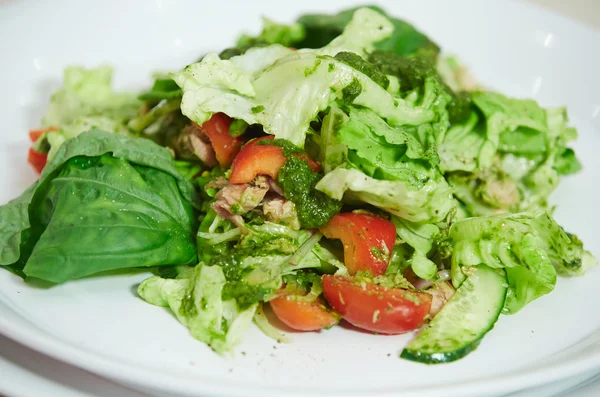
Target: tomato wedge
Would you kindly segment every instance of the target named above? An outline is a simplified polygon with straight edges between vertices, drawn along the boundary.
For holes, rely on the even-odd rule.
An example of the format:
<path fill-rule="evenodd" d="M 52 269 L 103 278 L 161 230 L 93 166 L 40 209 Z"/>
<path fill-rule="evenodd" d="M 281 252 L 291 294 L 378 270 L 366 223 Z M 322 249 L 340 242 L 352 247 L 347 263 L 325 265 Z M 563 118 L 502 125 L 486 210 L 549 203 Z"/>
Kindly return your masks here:
<path fill-rule="evenodd" d="M 41 173 L 47 162 L 47 154 L 37 152 L 32 148 L 29 149 L 28 157 L 28 161 L 32 166 L 38 173 Z"/>
<path fill-rule="evenodd" d="M 55 127 L 47 127 L 49 128 L 30 130 L 29 133 L 29 137 L 32 142 L 36 142 L 44 133 L 51 131 L 56 131 L 59 129 Z"/>
<path fill-rule="evenodd" d="M 339 322 L 340 318 L 337 314 L 326 308 L 320 298 L 312 302 L 300 300 L 295 296 L 288 295 L 286 296 L 280 296 L 274 299 L 269 302 L 274 313 L 282 322 L 291 328 L 300 331 L 316 331 L 334 326 Z"/>
<path fill-rule="evenodd" d="M 232 119 L 223 113 L 216 113 L 207 121 L 202 125 L 201 129 L 206 135 L 210 141 L 219 165 L 224 169 L 229 168 L 238 152 L 239 152 L 243 142 L 242 137 L 232 137 L 229 133 L 229 129 Z"/>
<path fill-rule="evenodd" d="M 361 211 L 357 212 L 342 213 L 334 216 L 327 225 L 319 229 L 324 236 L 331 239 L 341 239 L 344 249 L 344 262 L 350 275 L 354 275 L 358 271 L 369 271 L 375 276 L 384 274 L 389 264 L 396 237 L 396 229 L 392 222 L 367 212 Z"/>
<path fill-rule="evenodd" d="M 41 173 L 47 162 L 47 154 L 38 152 L 34 149 L 30 147 L 28 154 L 28 161 L 37 172 Z M 30 130 L 29 133 L 29 137 L 32 142 L 36 142 L 44 133 L 51 131 L 56 131 L 59 129 L 55 127 L 47 127 L 49 128 Z"/>
<path fill-rule="evenodd" d="M 231 169 L 230 182 L 235 184 L 240 183 L 247 183 L 251 181 L 258 175 L 267 175 L 275 179 L 277 178 L 279 171 L 284 164 L 286 160 L 281 147 L 265 144 L 260 144 L 261 141 L 271 141 L 275 138 L 272 136 L 265 136 L 248 142 L 240 151 L 233 161 Z M 320 171 L 320 166 L 305 154 L 296 154 L 301 158 L 305 159 L 308 163 L 311 169 L 316 172 Z"/>
<path fill-rule="evenodd" d="M 331 307 L 347 321 L 356 327 L 376 333 L 387 334 L 400 334 L 414 330 L 422 326 L 430 310 L 432 298 L 429 294 L 401 289 L 387 288 L 373 284 L 365 284 L 351 278 L 342 276 L 324 275 L 322 279 L 324 295 Z"/>

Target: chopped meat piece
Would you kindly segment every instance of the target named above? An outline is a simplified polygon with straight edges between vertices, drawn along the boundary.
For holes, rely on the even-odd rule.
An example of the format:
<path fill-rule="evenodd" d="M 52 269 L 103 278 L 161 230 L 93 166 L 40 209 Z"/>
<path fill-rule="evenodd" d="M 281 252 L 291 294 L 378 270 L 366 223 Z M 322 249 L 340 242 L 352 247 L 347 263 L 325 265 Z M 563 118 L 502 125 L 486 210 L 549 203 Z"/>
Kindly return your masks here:
<path fill-rule="evenodd" d="M 196 156 L 206 165 L 213 168 L 217 163 L 215 153 L 207 136 L 203 133 L 201 129 L 197 128 L 195 124 L 190 124 L 184 128 L 181 138 L 183 146 L 193 153 Z"/>
<path fill-rule="evenodd" d="M 284 196 L 284 192 L 283 191 L 278 185 L 274 179 L 270 177 L 267 177 L 267 180 L 270 186 L 270 190 L 277 194 L 281 196 Z"/>
<path fill-rule="evenodd" d="M 294 203 L 279 196 L 272 197 L 268 197 L 263 204 L 263 212 L 269 221 L 290 226 L 291 227 L 296 230 L 300 230 L 300 225 Z"/>
<path fill-rule="evenodd" d="M 449 282 L 445 281 L 436 283 L 432 288 L 422 291 L 431 295 L 433 299 L 431 304 L 430 315 L 433 318 L 453 296 L 455 292 L 455 290 Z"/>
<path fill-rule="evenodd" d="M 224 177 L 217 177 L 209 182 L 205 185 L 205 189 L 212 189 L 219 190 L 229 185 L 229 181 Z"/>
<path fill-rule="evenodd" d="M 269 189 L 269 184 L 265 176 L 259 176 L 250 183 L 238 184 L 230 184 L 222 188 L 215 197 L 215 201 L 212 206 L 219 216 L 225 219 L 229 219 L 239 226 L 244 223 L 240 215 L 245 213 L 257 207 L 262 201 Z"/>

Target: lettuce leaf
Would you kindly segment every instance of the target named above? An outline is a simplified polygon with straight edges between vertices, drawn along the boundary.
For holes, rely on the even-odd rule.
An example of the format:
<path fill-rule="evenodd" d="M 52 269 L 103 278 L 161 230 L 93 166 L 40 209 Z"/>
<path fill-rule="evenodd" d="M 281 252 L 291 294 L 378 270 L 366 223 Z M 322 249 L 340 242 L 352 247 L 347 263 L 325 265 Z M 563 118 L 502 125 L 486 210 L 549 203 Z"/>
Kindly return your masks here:
<path fill-rule="evenodd" d="M 381 208 L 409 221 L 430 223 L 442 221 L 455 206 L 450 187 L 437 167 L 439 160 L 436 148 L 437 140 L 444 136 L 448 123 L 445 107 L 448 97 L 434 79 L 425 82 L 425 91 L 420 94 L 413 91 L 404 102 L 411 105 L 413 112 L 432 113 L 433 117 L 417 126 L 394 125 L 370 109 L 347 104 L 340 108 L 333 106 L 323 121 L 320 136 L 321 157 L 326 173 L 325 177 L 317 184 L 316 188 L 339 200 L 343 198 L 348 202 L 362 201 Z"/>
<path fill-rule="evenodd" d="M 568 119 L 564 108 L 543 109 L 535 101 L 510 98 L 493 92 L 477 92 L 472 94 L 474 104 L 478 109 L 465 124 L 452 125 L 439 147 L 441 167 L 454 190 L 454 194 L 462 203 L 470 216 L 489 215 L 508 211 L 515 212 L 548 208 L 547 199 L 559 183 L 561 175 L 569 175 L 581 169 L 581 165 L 568 145 L 577 135 L 576 130 L 568 126 Z"/>
<path fill-rule="evenodd" d="M 50 103 L 41 123 L 43 127 L 56 127 L 58 131 L 47 132 L 34 143 L 35 150 L 41 153 L 48 153 L 48 159 L 53 158 L 59 147 L 67 140 L 93 129 L 98 129 L 110 132 L 127 133 L 126 122 L 136 116 L 140 108 L 141 104 L 134 93 L 115 92 L 111 87 L 113 69 L 107 66 L 102 66 L 90 69 L 74 66 L 64 69 L 63 87 L 52 95 Z"/>
<path fill-rule="evenodd" d="M 53 94 L 48 108 L 42 122 L 43 127 L 59 127 L 72 122 L 81 116 L 102 116 L 124 121 L 136 115 L 140 105 L 135 93 L 121 93 L 113 91 L 111 87 L 113 69 L 107 66 L 102 66 L 90 69 L 74 66 L 64 69 L 64 76 L 63 87 Z"/>
<path fill-rule="evenodd" d="M 197 261 L 194 243 L 195 221 L 193 206 L 195 199 L 192 185 L 176 169 L 169 151 L 147 140 L 130 138 L 101 131 L 91 131 L 65 142 L 44 169 L 38 181 L 19 197 L 0 208 L 0 240 L 4 242 L 0 248 L 0 264 L 21 271 L 27 276 L 58 283 L 108 270 L 176 264 L 188 264 Z"/>
<path fill-rule="evenodd" d="M 331 253 L 317 243 L 323 235 L 306 230 L 295 230 L 287 226 L 269 222 L 257 224 L 245 223 L 243 232 L 230 221 L 221 218 L 211 209 L 200 226 L 197 241 L 199 264 L 191 271 L 181 273 L 174 279 L 156 276 L 146 279 L 138 288 L 139 295 L 149 303 L 169 308 L 194 337 L 206 343 L 219 354 L 229 354 L 242 340 L 245 331 L 250 325 L 260 304 L 273 298 L 283 284 L 283 277 L 305 274 L 299 270 L 313 268 L 330 271 L 345 268 Z"/>
<path fill-rule="evenodd" d="M 234 299 L 223 300 L 222 295 L 226 280 L 222 267 L 216 266 L 197 265 L 189 277 L 167 279 L 156 276 L 151 277 L 143 281 L 138 288 L 138 294 L 146 301 L 154 305 L 170 308 L 181 324 L 187 327 L 193 337 L 207 344 L 216 352 L 220 354 L 225 354 L 229 352 L 243 340 L 243 336 L 250 325 L 259 304 L 255 303 L 241 310 Z"/>
<path fill-rule="evenodd" d="M 443 172 L 458 171 L 462 171 L 473 172 L 479 169 L 487 168 L 491 166 L 498 147 L 499 136 L 485 129 L 479 122 L 479 117 L 473 111 L 465 123 L 455 124 L 450 127 L 439 146 L 438 151 L 440 159 L 440 168 Z"/>
<path fill-rule="evenodd" d="M 266 133 L 288 140 L 298 146 L 303 146 L 307 132 L 319 113 L 336 101 L 341 101 L 358 106 L 369 108 L 393 126 L 409 125 L 416 126 L 432 121 L 436 116 L 435 111 L 423 107 L 411 106 L 400 98 L 395 98 L 367 76 L 350 66 L 331 57 L 341 51 L 364 51 L 371 40 L 381 39 L 387 33 L 385 28 L 389 23 L 383 16 L 366 8 L 356 12 L 354 19 L 345 32 L 328 46 L 318 50 L 303 50 L 293 51 L 278 45 L 252 49 L 242 55 L 224 61 L 215 54 L 209 54 L 201 62 L 190 65 L 175 75 L 174 79 L 184 92 L 181 108 L 184 115 L 201 125 L 214 113 L 223 112 L 234 118 L 244 120 L 247 124 L 261 124 Z"/>
<path fill-rule="evenodd" d="M 452 270 L 454 287 L 458 287 L 468 273 L 468 268 L 482 264 L 495 268 L 505 268 L 507 273 L 509 290 L 505 304 L 505 312 L 515 313 L 531 301 L 552 291 L 556 282 L 557 271 L 563 274 L 578 274 L 594 263 L 591 255 L 583 250 L 581 242 L 574 236 L 566 234 L 547 212 L 543 211 L 526 212 L 465 219 L 457 222 L 450 228 L 449 235 L 452 241 Z"/>
<path fill-rule="evenodd" d="M 345 199 L 350 202 L 362 201 L 378 207 L 395 215 L 413 222 L 426 222 L 433 223 L 442 221 L 455 205 L 450 188 L 440 174 L 434 179 L 429 179 L 417 185 L 410 185 L 402 181 L 377 180 L 356 169 L 339 167 L 329 173 L 316 185 L 316 189 L 321 191 L 333 198 L 340 200 Z"/>
<path fill-rule="evenodd" d="M 439 52 L 439 47 L 427 37 L 407 22 L 390 16 L 382 9 L 376 6 L 368 6 L 368 8 L 384 16 L 392 22 L 393 26 L 393 32 L 390 36 L 379 42 L 374 46 L 379 49 L 393 52 L 399 55 L 411 55 L 417 52 L 427 53 L 434 58 Z M 352 19 L 353 15 L 359 8 L 346 9 L 336 14 L 307 14 L 300 17 L 297 21 L 305 27 L 306 35 L 304 39 L 295 45 L 298 47 L 305 48 L 319 48 L 328 44 L 342 33 Z"/>
<path fill-rule="evenodd" d="M 270 18 L 262 17 L 263 28 L 259 36 L 254 37 L 247 35 L 242 35 L 237 42 L 237 46 L 240 47 L 250 46 L 257 43 L 278 44 L 288 47 L 294 46 L 294 44 L 304 39 L 305 35 L 305 29 L 303 25 L 298 23 L 288 25 L 278 23 L 269 19 Z"/>
<path fill-rule="evenodd" d="M 438 272 L 438 265 L 429 259 L 427 255 L 432 250 L 435 240 L 440 236 L 440 229 L 437 225 L 426 223 L 415 223 L 393 216 L 392 221 L 396 227 L 397 234 L 401 242 L 405 243 L 414 249 L 408 261 L 415 275 L 423 279 L 430 279 Z"/>

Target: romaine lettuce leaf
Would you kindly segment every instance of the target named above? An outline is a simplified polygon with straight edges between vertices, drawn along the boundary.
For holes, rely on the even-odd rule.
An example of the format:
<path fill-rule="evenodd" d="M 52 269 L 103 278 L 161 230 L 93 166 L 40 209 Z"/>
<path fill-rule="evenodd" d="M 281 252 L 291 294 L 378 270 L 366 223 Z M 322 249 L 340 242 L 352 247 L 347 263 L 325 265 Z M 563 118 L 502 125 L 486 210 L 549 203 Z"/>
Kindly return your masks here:
<path fill-rule="evenodd" d="M 429 253 L 433 247 L 434 241 L 440 232 L 440 228 L 434 224 L 422 223 L 415 223 L 393 216 L 392 221 L 396 227 L 397 233 L 402 242 L 406 243 L 415 249 L 425 254 Z"/>
<path fill-rule="evenodd" d="M 300 51 L 319 54 L 333 56 L 341 52 L 349 52 L 357 54 L 364 57 L 375 49 L 375 43 L 387 38 L 393 33 L 394 27 L 390 20 L 380 13 L 368 8 L 359 8 L 354 12 L 350 21 L 345 27 L 341 34 L 326 45 L 319 49 L 312 50 L 304 49 Z"/>
<path fill-rule="evenodd" d="M 355 15 L 356 22 L 349 25 L 349 31 L 326 47 L 319 50 L 293 51 L 278 45 L 252 49 L 244 55 L 221 61 L 216 54 L 209 54 L 201 62 L 190 65 L 173 77 L 184 92 L 181 108 L 183 113 L 198 124 L 204 123 L 213 113 L 223 112 L 234 118 L 243 120 L 249 124 L 261 124 L 266 132 L 290 141 L 298 146 L 303 146 L 306 134 L 312 121 L 335 101 L 343 101 L 355 105 L 369 108 L 395 126 L 406 125 L 417 126 L 434 120 L 436 116 L 434 111 L 421 106 L 409 106 L 403 99 L 394 97 L 364 74 L 348 65 L 324 54 L 334 55 L 339 51 L 356 50 L 358 45 L 363 49 L 368 44 L 363 37 L 376 37 L 365 32 L 378 31 L 378 27 L 386 24 L 387 20 L 378 13 L 365 9 Z"/>
<path fill-rule="evenodd" d="M 135 93 L 122 93 L 113 91 L 111 87 L 113 69 L 107 66 L 102 66 L 90 69 L 74 66 L 64 69 L 64 76 L 63 87 L 52 95 L 50 104 L 42 121 L 43 127 L 60 127 L 73 121 L 82 116 L 100 116 L 109 117 L 122 122 L 136 115 L 140 105 Z"/>
<path fill-rule="evenodd" d="M 34 146 L 37 152 L 48 153 L 49 160 L 55 155 L 59 147 L 67 140 L 93 129 L 99 129 L 105 131 L 127 133 L 126 122 L 138 114 L 141 104 L 134 93 L 116 92 L 111 88 L 113 69 L 107 66 L 102 66 L 90 69 L 74 66 L 64 69 L 64 76 L 63 87 L 53 94 L 46 112 L 42 120 L 42 127 L 56 127 L 58 131 L 47 132 L 37 140 Z"/>
<path fill-rule="evenodd" d="M 48 131 L 39 139 L 33 144 L 35 150 L 41 153 L 47 153 L 49 161 L 55 156 L 59 149 L 66 140 L 74 138 L 85 132 L 93 130 L 99 130 L 117 133 L 127 133 L 126 127 L 119 121 L 109 117 L 101 116 L 82 116 L 64 125 L 57 131 Z"/>
<path fill-rule="evenodd" d="M 294 44 L 304 39 L 305 35 L 305 29 L 302 24 L 296 23 L 288 25 L 278 23 L 268 18 L 262 17 L 263 27 L 260 35 L 253 37 L 245 34 L 240 37 L 237 42 L 237 47 L 242 47 L 254 45 L 257 43 L 278 44 L 288 47 L 294 46 Z"/>
<path fill-rule="evenodd" d="M 479 117 L 473 111 L 466 122 L 459 124 L 455 124 L 450 127 L 439 146 L 438 151 L 440 159 L 440 168 L 443 172 L 458 171 L 462 171 L 473 172 L 479 169 L 487 168 L 491 166 L 497 150 L 499 136 L 492 133 L 484 128 L 479 122 Z"/>
<path fill-rule="evenodd" d="M 339 167 L 328 174 L 316 185 L 316 189 L 321 191 L 338 200 L 345 199 L 350 202 L 361 201 L 371 204 L 407 220 L 414 222 L 428 222 L 433 223 L 442 221 L 455 205 L 450 188 L 440 174 L 417 185 L 411 185 L 401 181 L 378 180 L 369 176 L 358 170 Z"/>
<path fill-rule="evenodd" d="M 566 145 L 577 136 L 575 129 L 569 127 L 565 109 L 543 109 L 535 101 L 515 99 L 491 92 L 475 92 L 472 101 L 484 118 L 476 121 L 477 113 L 473 113 L 470 120 L 465 124 L 452 125 L 439 148 L 442 170 L 446 172 L 446 178 L 453 187 L 455 196 L 461 201 L 470 216 L 487 215 L 509 211 L 518 212 L 548 207 L 547 200 L 560 181 L 560 176 L 577 172 L 581 167 L 572 150 Z"/>
<path fill-rule="evenodd" d="M 473 103 L 480 109 L 486 119 L 488 129 L 497 130 L 499 134 L 506 132 L 512 132 L 516 130 L 520 127 L 524 127 L 532 130 L 543 131 L 547 131 L 547 123 L 546 112 L 534 101 L 529 99 L 525 100 L 521 99 L 509 98 L 501 94 L 493 92 L 477 92 L 472 94 Z"/>
<path fill-rule="evenodd" d="M 159 306 L 170 308 L 180 323 L 188 328 L 193 337 L 207 344 L 217 353 L 224 354 L 231 352 L 242 340 L 245 332 L 251 324 L 258 304 L 255 303 L 241 310 L 234 299 L 223 299 L 222 294 L 227 281 L 222 268 L 218 266 L 197 265 L 189 278 L 166 279 L 156 276 L 151 277 L 143 281 L 138 288 L 138 294 L 149 303 Z"/>
<path fill-rule="evenodd" d="M 427 256 L 432 249 L 435 241 L 440 235 L 440 228 L 436 225 L 428 223 L 414 223 L 392 215 L 392 221 L 396 227 L 397 234 L 400 242 L 408 245 L 414 249 L 407 260 L 415 274 L 422 279 L 429 279 L 433 277 L 438 270 L 438 265 L 431 260 Z"/>
<path fill-rule="evenodd" d="M 393 52 L 399 55 L 411 55 L 417 52 L 426 53 L 433 57 L 437 56 L 440 48 L 422 33 L 417 30 L 411 25 L 405 21 L 391 17 L 383 10 L 376 6 L 368 6 L 368 8 L 381 14 L 391 21 L 393 25 L 393 32 L 390 36 L 379 42 L 375 46 L 379 49 Z M 319 48 L 328 44 L 342 33 L 352 19 L 353 15 L 359 8 L 346 9 L 336 14 L 309 14 L 301 16 L 297 21 L 304 26 L 306 31 L 306 38 L 295 45 L 298 47 L 305 48 Z"/>
<path fill-rule="evenodd" d="M 390 123 L 370 109 L 346 105 L 341 108 L 333 106 L 323 121 L 320 136 L 321 157 L 326 173 L 325 177 L 317 184 L 317 188 L 334 198 L 349 201 L 364 201 L 411 221 L 420 222 L 440 222 L 456 204 L 450 193 L 450 189 L 437 167 L 439 161 L 435 143 L 444 136 L 448 123 L 445 107 L 448 97 L 435 80 L 427 80 L 423 94 L 415 92 L 406 98 L 406 103 L 411 105 L 415 111 L 430 112 L 434 115 L 430 120 L 417 126 L 397 125 Z"/>
<path fill-rule="evenodd" d="M 194 197 L 193 186 L 176 169 L 169 151 L 147 140 L 128 138 L 120 135 L 92 130 L 66 142 L 44 169 L 38 181 L 19 197 L 0 208 L 0 240 L 6 242 L 0 248 L 0 264 L 24 271 L 25 275 L 57 283 L 104 271 L 125 268 L 192 263 L 196 261 L 194 241 L 195 219 L 193 208 Z"/>
<path fill-rule="evenodd" d="M 167 76 L 158 75 L 155 79 L 153 85 L 150 90 L 139 95 L 138 98 L 139 100 L 149 102 L 154 102 L 162 100 L 177 98 L 182 97 L 182 92 L 180 88 L 172 79 Z"/>
<path fill-rule="evenodd" d="M 589 254 L 583 250 L 581 242 L 573 236 L 569 237 L 546 211 L 532 211 L 527 212 L 466 219 L 457 222 L 450 228 L 449 236 L 452 240 L 452 270 L 454 287 L 458 287 L 468 272 L 468 268 L 482 264 L 495 268 L 506 268 L 509 290 L 505 304 L 505 312 L 515 313 L 531 301 L 552 291 L 556 282 L 557 269 L 562 274 L 578 274 L 594 263 Z"/>

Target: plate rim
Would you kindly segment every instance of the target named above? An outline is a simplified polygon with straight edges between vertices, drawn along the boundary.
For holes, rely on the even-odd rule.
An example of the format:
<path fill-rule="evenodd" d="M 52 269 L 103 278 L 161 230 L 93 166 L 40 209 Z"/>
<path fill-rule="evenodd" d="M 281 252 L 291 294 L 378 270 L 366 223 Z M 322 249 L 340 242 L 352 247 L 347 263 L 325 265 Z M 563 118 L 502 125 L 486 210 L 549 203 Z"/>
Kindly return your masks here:
<path fill-rule="evenodd" d="M 545 384 L 550 380 L 558 381 L 600 368 L 600 351 L 586 358 L 571 359 L 565 363 L 560 361 L 542 367 L 524 371 L 520 374 L 514 372 L 470 380 L 403 391 L 393 388 L 362 390 L 350 389 L 323 390 L 307 388 L 290 390 L 280 386 L 246 384 L 242 381 L 222 383 L 222 379 L 215 380 L 199 374 L 195 379 L 174 376 L 171 372 L 152 371 L 117 359 L 110 359 L 86 349 L 74 346 L 59 338 L 36 327 L 27 327 L 27 319 L 15 312 L 19 320 L 12 323 L 0 316 L 0 333 L 26 347 L 64 362 L 129 387 L 145 390 L 176 393 L 184 395 L 194 395 L 207 394 L 221 397 L 257 397 L 285 395 L 291 397 L 311 395 L 318 396 L 353 397 L 366 396 L 379 397 L 402 396 L 436 396 L 443 392 L 446 397 L 479 396 L 482 391 L 493 389 L 495 393 L 508 393 Z M 600 329 L 583 339 L 593 338 L 598 341 Z"/>

